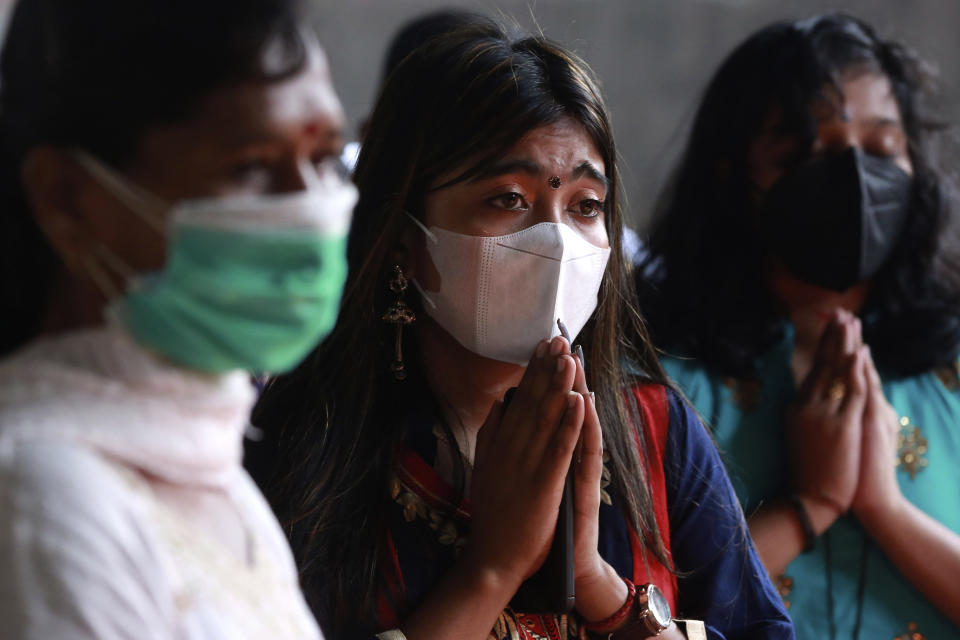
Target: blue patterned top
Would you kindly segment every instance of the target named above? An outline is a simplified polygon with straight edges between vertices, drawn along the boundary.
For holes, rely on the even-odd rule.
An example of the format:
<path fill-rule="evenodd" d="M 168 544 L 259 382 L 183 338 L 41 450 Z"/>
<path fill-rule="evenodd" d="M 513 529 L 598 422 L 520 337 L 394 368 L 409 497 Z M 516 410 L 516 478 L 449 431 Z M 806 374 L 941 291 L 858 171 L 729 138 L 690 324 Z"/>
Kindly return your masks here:
<path fill-rule="evenodd" d="M 857 615 L 861 577 L 863 581 L 861 640 L 908 638 L 913 629 L 923 637 L 935 640 L 960 637 L 960 630 L 921 595 L 867 537 L 852 515 L 838 520 L 818 541 L 813 551 L 799 555 L 777 583 L 794 621 L 799 640 L 823 640 L 829 638 L 831 598 L 837 638 L 852 638 Z M 712 374 L 694 359 L 664 358 L 664 365 L 712 430 L 720 448 L 739 499 L 748 515 L 765 501 L 787 494 L 789 475 L 783 420 L 784 413 L 795 392 L 790 366 L 793 350 L 793 329 L 788 326 L 783 341 L 757 360 L 757 381 L 736 381 Z M 897 380 L 886 377 L 881 373 L 884 395 L 901 417 L 901 447 L 898 480 L 905 498 L 955 532 L 960 533 L 960 396 L 956 379 L 932 373 Z"/>

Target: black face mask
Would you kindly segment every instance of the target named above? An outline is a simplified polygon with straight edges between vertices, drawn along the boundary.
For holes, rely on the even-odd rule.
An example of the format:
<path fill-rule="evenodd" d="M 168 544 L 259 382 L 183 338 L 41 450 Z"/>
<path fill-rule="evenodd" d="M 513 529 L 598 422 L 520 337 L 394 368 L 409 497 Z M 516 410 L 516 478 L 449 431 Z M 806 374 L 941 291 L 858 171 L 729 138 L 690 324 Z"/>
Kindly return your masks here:
<path fill-rule="evenodd" d="M 891 160 L 868 154 L 857 148 L 849 148 L 842 152 L 819 157 L 790 172 L 772 186 L 765 198 L 761 223 L 772 251 L 794 276 L 811 284 L 836 291 L 843 291 L 874 276 L 893 251 L 907 217 L 911 193 L 912 178 Z"/>

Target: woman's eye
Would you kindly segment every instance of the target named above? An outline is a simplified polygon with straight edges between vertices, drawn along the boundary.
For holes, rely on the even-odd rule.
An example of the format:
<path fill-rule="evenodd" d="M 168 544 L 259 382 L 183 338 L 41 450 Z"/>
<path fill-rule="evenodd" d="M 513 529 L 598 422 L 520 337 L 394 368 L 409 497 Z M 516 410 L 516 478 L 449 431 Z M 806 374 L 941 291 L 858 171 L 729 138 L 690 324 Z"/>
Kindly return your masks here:
<path fill-rule="evenodd" d="M 239 163 L 232 166 L 228 169 L 228 181 L 236 186 L 248 189 L 256 189 L 265 188 L 269 182 L 271 177 L 271 171 L 269 166 L 266 162 L 258 160 L 252 160 Z"/>
<path fill-rule="evenodd" d="M 590 218 L 598 216 L 599 214 L 603 212 L 604 202 L 593 199 L 583 199 L 576 204 L 576 210 L 579 215 Z"/>
<path fill-rule="evenodd" d="M 258 172 L 267 170 L 264 162 L 259 160 L 247 160 L 234 165 L 230 168 L 230 172 L 234 177 L 242 178 Z"/>
<path fill-rule="evenodd" d="M 510 192 L 493 197 L 488 201 L 493 205 L 508 210 L 522 210 L 526 208 L 526 204 L 523 198 L 523 196 L 515 192 Z"/>
<path fill-rule="evenodd" d="M 864 143 L 864 150 L 871 154 L 882 157 L 892 157 L 906 153 L 906 143 L 902 136 L 891 134 L 868 139 Z"/>

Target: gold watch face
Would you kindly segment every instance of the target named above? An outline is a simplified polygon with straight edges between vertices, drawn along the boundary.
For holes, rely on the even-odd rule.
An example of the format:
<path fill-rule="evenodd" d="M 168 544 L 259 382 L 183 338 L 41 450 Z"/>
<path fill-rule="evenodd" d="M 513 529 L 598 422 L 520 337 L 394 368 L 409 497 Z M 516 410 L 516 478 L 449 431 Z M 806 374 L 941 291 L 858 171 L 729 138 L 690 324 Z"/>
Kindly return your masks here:
<path fill-rule="evenodd" d="M 672 618 L 672 614 L 669 603 L 661 590 L 654 585 L 651 584 L 646 587 L 648 610 L 653 621 L 663 629 L 670 625 Z"/>

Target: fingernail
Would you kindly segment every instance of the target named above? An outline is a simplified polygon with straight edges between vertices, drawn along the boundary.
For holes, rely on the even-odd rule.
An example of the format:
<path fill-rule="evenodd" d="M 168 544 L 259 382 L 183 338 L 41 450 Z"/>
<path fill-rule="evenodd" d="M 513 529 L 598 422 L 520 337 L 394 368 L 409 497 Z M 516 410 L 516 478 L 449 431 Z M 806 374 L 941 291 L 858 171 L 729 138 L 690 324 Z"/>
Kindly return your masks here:
<path fill-rule="evenodd" d="M 542 340 L 538 345 L 536 349 L 536 356 L 542 358 L 547 352 L 549 344 L 547 340 Z"/>
<path fill-rule="evenodd" d="M 567 360 L 564 356 L 557 359 L 557 365 L 556 369 L 557 373 L 563 373 L 567 365 Z"/>
<path fill-rule="evenodd" d="M 564 338 L 570 340 L 571 338 L 566 326 L 562 321 L 563 320 L 558 319 L 557 322 L 559 330 Z"/>
<path fill-rule="evenodd" d="M 576 355 L 579 360 L 582 367 L 585 367 L 585 362 L 584 353 L 581 345 L 577 344 L 575 348 Z"/>
<path fill-rule="evenodd" d="M 568 408 L 572 409 L 576 407 L 577 398 L 579 394 L 575 392 L 570 392 L 568 396 L 567 405 Z"/>
<path fill-rule="evenodd" d="M 562 353 L 563 349 L 563 345 L 562 338 L 557 337 L 553 339 L 550 345 L 550 353 L 553 355 L 558 355 Z"/>
<path fill-rule="evenodd" d="M 595 406 L 596 402 L 595 397 L 595 392 L 591 391 L 590 391 L 588 395 L 593 405 Z"/>

